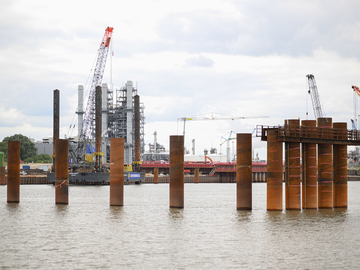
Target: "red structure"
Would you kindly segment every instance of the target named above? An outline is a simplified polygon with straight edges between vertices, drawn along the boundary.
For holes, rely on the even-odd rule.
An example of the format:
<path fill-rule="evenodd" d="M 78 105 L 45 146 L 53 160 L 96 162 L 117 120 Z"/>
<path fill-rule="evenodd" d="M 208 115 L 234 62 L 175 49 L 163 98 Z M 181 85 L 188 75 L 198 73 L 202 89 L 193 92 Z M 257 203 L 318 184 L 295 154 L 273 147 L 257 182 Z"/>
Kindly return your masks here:
<path fill-rule="evenodd" d="M 110 206 L 123 206 L 124 188 L 124 138 L 111 138 L 111 145 L 110 168 Z"/>
<path fill-rule="evenodd" d="M 170 208 L 184 208 L 184 136 L 170 136 L 170 186 L 169 184 L 170 192 L 169 190 L 170 198 Z"/>

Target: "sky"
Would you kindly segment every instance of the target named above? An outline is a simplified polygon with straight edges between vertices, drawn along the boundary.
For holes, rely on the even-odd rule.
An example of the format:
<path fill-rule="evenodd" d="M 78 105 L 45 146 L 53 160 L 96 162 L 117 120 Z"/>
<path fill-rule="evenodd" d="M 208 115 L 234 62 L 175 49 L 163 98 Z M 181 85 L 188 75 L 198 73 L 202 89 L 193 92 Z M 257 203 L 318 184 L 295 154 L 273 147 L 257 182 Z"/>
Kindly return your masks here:
<path fill-rule="evenodd" d="M 141 101 L 145 106 L 145 144 L 153 143 L 156 130 L 158 142 L 169 149 L 169 135 L 182 135 L 183 123 L 176 120 L 181 117 L 208 116 L 213 113 L 220 117 L 234 116 L 239 117 L 266 116 L 270 118 L 253 118 L 238 120 L 186 121 L 185 146 L 189 151 L 195 138 L 196 155 L 202 155 L 204 149 L 216 148 L 218 152 L 225 154 L 226 144 L 224 138 L 229 138 L 230 132 L 241 133 L 252 133 L 257 125 L 282 126 L 285 119 L 315 119 L 310 97 L 307 93 L 307 73 L 315 76 L 321 102 L 327 117 L 332 117 L 334 122 L 347 122 L 350 130 L 354 111 L 354 100 L 357 105 L 359 97 L 354 97 L 351 85 L 360 85 L 360 2 L 356 0 L 269 1 L 261 0 L 242 1 L 220 0 L 165 1 L 161 0 L 103 1 L 90 4 L 86 1 L 1 0 L 0 16 L 0 142 L 4 137 L 19 133 L 38 140 L 52 135 L 53 89 L 60 89 L 60 138 L 76 135 L 77 129 L 68 129 L 74 119 L 77 106 L 77 88 L 79 84 L 88 85 L 100 43 L 107 27 L 114 27 L 111 49 L 115 55 L 107 61 L 103 82 L 111 84 L 114 92 L 130 80 L 137 86 Z M 255 137 L 252 142 L 254 152 L 259 154 L 260 159 L 266 159 L 266 143 Z"/>

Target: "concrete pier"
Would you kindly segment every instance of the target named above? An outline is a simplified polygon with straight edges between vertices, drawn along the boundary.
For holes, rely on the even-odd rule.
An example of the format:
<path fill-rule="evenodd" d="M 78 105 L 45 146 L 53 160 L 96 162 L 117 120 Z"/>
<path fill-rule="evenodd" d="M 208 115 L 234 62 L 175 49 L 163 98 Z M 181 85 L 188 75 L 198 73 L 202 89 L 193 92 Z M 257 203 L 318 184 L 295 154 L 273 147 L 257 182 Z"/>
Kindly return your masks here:
<path fill-rule="evenodd" d="M 110 206 L 123 206 L 124 202 L 124 138 L 111 138 L 110 165 Z"/>
<path fill-rule="evenodd" d="M 170 208 L 184 208 L 184 136 L 170 136 L 170 186 L 169 184 L 170 192 Z"/>
<path fill-rule="evenodd" d="M 237 206 L 238 210 L 252 210 L 252 134 L 250 133 L 248 134 L 237 134 L 236 143 L 237 141 L 237 164 L 236 168 Z"/>
<path fill-rule="evenodd" d="M 302 177 L 303 181 L 302 190 L 302 205 L 303 209 L 317 209 L 318 205 L 317 192 L 317 163 L 316 156 L 317 144 L 313 143 L 302 143 Z M 302 126 L 312 127 L 316 128 L 316 120 L 302 120 Z"/>
<path fill-rule="evenodd" d="M 285 206 L 287 210 L 301 210 L 301 186 L 300 163 L 300 142 L 285 142 Z M 299 131 L 300 120 L 296 119 L 286 120 L 284 128 L 290 133 L 284 136 L 296 136 Z"/>
<path fill-rule="evenodd" d="M 19 203 L 20 199 L 20 141 L 8 141 L 7 160 L 8 161 L 7 166 L 8 170 L 7 179 L 7 202 L 10 203 Z"/>
<path fill-rule="evenodd" d="M 55 160 L 55 204 L 68 204 L 68 189 L 69 183 L 68 178 L 69 180 L 68 161 L 68 140 L 60 139 L 56 139 L 54 143 L 55 143 L 55 151 L 56 155 Z"/>
<path fill-rule="evenodd" d="M 282 211 L 282 185 L 283 175 L 282 152 L 282 142 L 277 140 L 277 130 L 269 130 L 267 134 L 267 210 L 275 210 Z"/>
<path fill-rule="evenodd" d="M 333 208 L 333 144 L 325 144 L 319 143 L 318 146 L 318 208 Z M 321 135 L 322 138 L 332 139 L 329 131 L 332 127 L 332 118 L 327 118 L 317 118 L 317 126 L 325 129 L 324 130 Z"/>
<path fill-rule="evenodd" d="M 348 191 L 347 182 L 347 145 L 339 145 L 333 144 L 334 172 L 334 177 L 333 202 L 333 207 L 338 208 L 347 208 L 348 200 L 347 196 Z M 336 129 L 344 130 L 342 137 L 343 139 L 347 139 L 347 122 L 341 123 L 333 123 L 333 128 Z"/>

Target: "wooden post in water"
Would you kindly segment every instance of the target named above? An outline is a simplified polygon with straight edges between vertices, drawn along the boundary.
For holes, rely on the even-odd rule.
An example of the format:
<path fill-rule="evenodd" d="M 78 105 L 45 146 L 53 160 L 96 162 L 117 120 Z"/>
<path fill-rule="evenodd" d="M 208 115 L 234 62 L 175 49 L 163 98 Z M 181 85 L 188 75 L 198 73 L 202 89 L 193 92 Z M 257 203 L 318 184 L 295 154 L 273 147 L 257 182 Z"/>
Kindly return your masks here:
<path fill-rule="evenodd" d="M 318 144 L 318 208 L 333 208 L 333 144 Z M 323 117 L 317 119 L 317 126 L 324 129 L 319 136 L 320 138 L 331 139 L 332 125 L 332 118 L 327 118 Z"/>
<path fill-rule="evenodd" d="M 123 206 L 124 198 L 124 138 L 111 138 L 110 162 L 110 206 Z"/>
<path fill-rule="evenodd" d="M 20 197 L 20 141 L 8 141 L 7 160 L 8 161 L 7 166 L 8 170 L 7 179 L 7 202 L 10 203 L 19 203 Z"/>
<path fill-rule="evenodd" d="M 68 158 L 68 140 L 62 139 L 56 139 L 54 143 L 55 143 L 55 200 L 55 204 L 68 204 L 68 193 L 69 181 Z"/>
<path fill-rule="evenodd" d="M 246 134 L 237 134 L 237 164 L 236 168 L 237 198 L 237 210 L 252 210 L 252 133 Z"/>
<path fill-rule="evenodd" d="M 333 145 L 334 157 L 334 189 L 333 196 L 334 202 L 333 206 L 336 208 L 347 208 L 348 200 L 347 191 L 348 193 L 347 178 L 347 145 Z M 339 129 L 338 133 L 343 130 L 340 135 L 341 139 L 347 140 L 347 122 L 341 123 L 333 123 L 333 129 Z"/>
<path fill-rule="evenodd" d="M 267 135 L 267 210 L 276 210 L 281 211 L 283 202 L 282 197 L 283 168 L 282 159 L 282 142 L 277 140 L 277 130 L 268 130 Z"/>
<path fill-rule="evenodd" d="M 302 177 L 303 181 L 302 186 L 302 205 L 303 209 L 317 209 L 318 205 L 317 192 L 317 153 L 316 155 L 317 144 L 313 143 L 302 143 Z M 302 120 L 302 126 L 311 127 L 316 128 L 316 120 Z"/>
<path fill-rule="evenodd" d="M 169 186 L 170 190 L 170 208 L 184 208 L 184 136 L 170 136 L 170 182 Z"/>
<path fill-rule="evenodd" d="M 200 176 L 199 168 L 195 168 L 194 177 L 194 183 L 199 183 L 199 174 Z"/>
<path fill-rule="evenodd" d="M 301 210 L 301 192 L 300 157 L 300 142 L 285 142 L 285 204 L 287 210 Z M 285 124 L 284 126 L 285 132 L 285 136 L 296 136 L 299 132 L 298 133 L 300 122 L 300 120 L 296 119 L 289 120 L 285 120 Z"/>
<path fill-rule="evenodd" d="M 154 184 L 158 184 L 159 182 L 159 168 L 155 167 L 157 168 L 154 168 Z"/>

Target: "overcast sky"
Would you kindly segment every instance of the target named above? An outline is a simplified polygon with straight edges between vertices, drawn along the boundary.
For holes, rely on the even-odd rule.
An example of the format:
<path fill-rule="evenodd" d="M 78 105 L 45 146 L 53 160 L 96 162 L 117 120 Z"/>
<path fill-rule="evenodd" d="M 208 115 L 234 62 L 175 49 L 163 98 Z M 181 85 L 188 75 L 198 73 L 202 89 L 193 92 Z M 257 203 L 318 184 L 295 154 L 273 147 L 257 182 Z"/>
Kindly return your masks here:
<path fill-rule="evenodd" d="M 245 1 L 215 0 L 199 1 L 195 0 L 169 1 L 162 0 L 102 1 L 90 4 L 86 1 L 2 0 L 0 12 L 0 139 L 18 133 L 40 140 L 45 137 L 52 136 L 53 90 L 60 89 L 61 138 L 72 132 L 69 127 L 73 120 L 77 104 L 77 85 L 87 83 L 106 27 L 114 26 L 112 70 L 108 59 L 103 82 L 110 83 L 111 71 L 114 92 L 130 80 L 137 84 L 141 102 L 145 103 L 145 144 L 152 142 L 154 130 L 158 132 L 158 142 L 168 148 L 170 135 L 182 134 L 183 123 L 176 124 L 178 118 L 213 113 L 235 116 L 267 116 L 271 118 L 228 121 L 196 121 L 186 123 L 185 146 L 191 150 L 191 140 L 196 139 L 196 155 L 202 154 L 204 148 L 216 147 L 220 152 L 221 137 L 229 136 L 230 131 L 239 132 L 252 132 L 256 125 L 282 125 L 285 119 L 299 118 L 304 121 L 308 110 L 308 119 L 314 119 L 311 100 L 307 93 L 306 74 L 314 74 L 326 116 L 332 117 L 334 122 L 347 122 L 349 130 L 351 126 L 350 118 L 354 118 L 354 98 L 351 85 L 360 85 L 360 1 L 355 0 L 329 1 Z M 266 144 L 255 137 L 252 146 L 262 159 L 266 159 Z M 225 143 L 221 150 L 225 154 Z"/>

